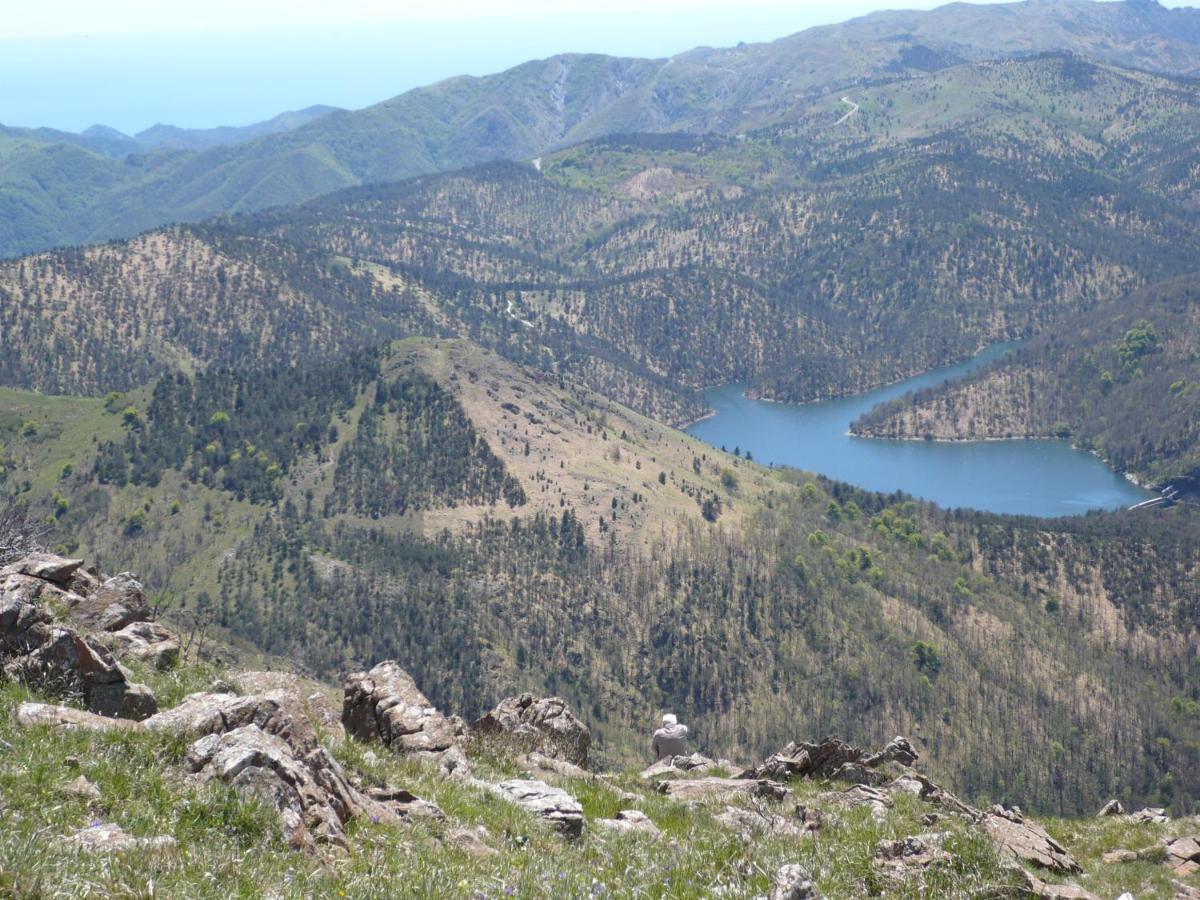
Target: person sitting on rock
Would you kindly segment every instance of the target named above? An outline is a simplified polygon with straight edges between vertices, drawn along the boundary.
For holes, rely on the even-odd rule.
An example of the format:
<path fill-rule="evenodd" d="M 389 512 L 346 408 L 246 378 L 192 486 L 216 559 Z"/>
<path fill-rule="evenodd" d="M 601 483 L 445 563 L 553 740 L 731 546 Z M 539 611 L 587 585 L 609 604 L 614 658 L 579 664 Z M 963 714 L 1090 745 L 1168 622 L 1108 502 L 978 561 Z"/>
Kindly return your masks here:
<path fill-rule="evenodd" d="M 688 730 L 685 725 L 679 724 L 675 715 L 668 713 L 662 717 L 662 727 L 654 733 L 652 741 L 652 750 L 657 761 L 669 760 L 676 756 L 682 756 L 687 755 L 686 743 Z"/>

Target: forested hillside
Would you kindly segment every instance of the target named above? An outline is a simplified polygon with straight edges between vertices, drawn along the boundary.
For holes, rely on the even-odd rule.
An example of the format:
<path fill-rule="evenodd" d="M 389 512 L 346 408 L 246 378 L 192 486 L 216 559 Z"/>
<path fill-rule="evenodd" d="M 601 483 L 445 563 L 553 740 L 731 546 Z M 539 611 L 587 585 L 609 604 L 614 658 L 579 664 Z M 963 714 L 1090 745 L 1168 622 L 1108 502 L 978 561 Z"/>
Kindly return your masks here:
<path fill-rule="evenodd" d="M 351 185 L 377 183 L 499 159 L 526 160 L 581 141 L 616 133 L 678 131 L 729 135 L 795 120 L 816 99 L 975 61 L 1065 51 L 1128 67 L 1179 75 L 1200 72 L 1200 18 L 1189 8 L 1167 10 L 1154 2 L 1064 0 L 988 5 L 951 4 L 933 11 L 879 13 L 839 25 L 812 29 L 771 43 L 695 49 L 668 59 L 649 60 L 570 54 L 527 63 L 485 78 L 455 77 L 358 111 L 330 113 L 294 129 L 294 117 L 256 127 L 278 133 L 195 152 L 192 148 L 230 136 L 152 132 L 138 137 L 164 151 L 128 153 L 128 139 L 95 133 L 82 136 L 22 132 L 9 142 L 0 134 L 0 223 L 0 257 L 128 235 L 165 224 L 298 202 Z M 256 126 L 235 137 L 255 137 Z"/>
<path fill-rule="evenodd" d="M 330 678 L 369 659 L 403 658 L 436 703 L 474 716 L 479 699 L 527 688 L 563 694 L 584 711 L 606 759 L 627 760 L 640 754 L 644 724 L 658 706 L 679 709 L 706 750 L 753 756 L 798 736 L 840 733 L 869 742 L 899 733 L 917 734 L 943 771 L 974 797 L 1003 797 L 1047 810 L 1085 812 L 1114 791 L 1187 810 L 1196 801 L 1200 721 L 1195 713 L 1197 557 L 1200 524 L 1187 509 L 1055 523 L 955 514 L 759 466 L 721 453 L 565 381 L 523 371 L 467 343 L 421 341 L 329 369 L 166 377 L 152 388 L 103 401 L 6 396 L 5 486 L 52 522 L 51 539 L 117 569 L 138 563 L 152 588 L 174 598 L 174 620 L 213 627 Z"/>
<path fill-rule="evenodd" d="M 608 138 L 542 159 L 541 166 L 502 164 L 345 192 L 297 208 L 156 232 L 122 243 L 35 256 L 0 265 L 4 328 L 17 339 L 3 365 L 7 384 L 94 394 L 131 386 L 177 366 L 248 365 L 326 357 L 411 334 L 464 335 L 523 363 L 575 377 L 622 402 L 673 423 L 697 416 L 696 389 L 733 380 L 751 381 L 759 395 L 798 402 L 884 384 L 965 357 L 988 342 L 1029 337 L 1065 314 L 1085 312 L 1149 282 L 1185 273 L 1199 248 L 1192 135 L 1200 124 L 1200 93 L 1194 85 L 1056 54 L 1023 61 L 969 65 L 865 91 L 852 114 L 832 96 L 811 107 L 798 124 L 729 138 L 676 135 Z"/>
<path fill-rule="evenodd" d="M 1185 494 L 1200 494 L 1200 288 L 1195 275 L 1151 286 L 1084 314 L 1063 319 L 1013 354 L 965 381 L 913 394 L 871 411 L 853 426 L 856 433 L 872 437 L 962 439 L 1050 436 L 1069 437 L 1081 447 L 1097 452 L 1117 468 L 1155 482 L 1174 485 Z"/>

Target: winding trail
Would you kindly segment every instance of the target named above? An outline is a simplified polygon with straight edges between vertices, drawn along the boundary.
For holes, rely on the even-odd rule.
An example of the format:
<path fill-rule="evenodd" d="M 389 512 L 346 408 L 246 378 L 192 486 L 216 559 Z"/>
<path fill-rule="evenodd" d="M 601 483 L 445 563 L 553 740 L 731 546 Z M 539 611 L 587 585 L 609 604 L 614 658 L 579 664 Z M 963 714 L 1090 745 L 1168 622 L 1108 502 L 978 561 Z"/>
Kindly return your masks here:
<path fill-rule="evenodd" d="M 852 116 L 860 111 L 860 106 L 848 97 L 841 98 L 841 102 L 851 107 L 851 109 L 835 122 L 834 126 L 840 125 L 848 120 Z"/>
<path fill-rule="evenodd" d="M 513 302 L 510 298 L 507 302 L 507 306 L 506 311 L 510 318 L 526 327 L 533 329 L 536 326 L 531 322 L 518 316 L 514 310 L 514 306 Z"/>

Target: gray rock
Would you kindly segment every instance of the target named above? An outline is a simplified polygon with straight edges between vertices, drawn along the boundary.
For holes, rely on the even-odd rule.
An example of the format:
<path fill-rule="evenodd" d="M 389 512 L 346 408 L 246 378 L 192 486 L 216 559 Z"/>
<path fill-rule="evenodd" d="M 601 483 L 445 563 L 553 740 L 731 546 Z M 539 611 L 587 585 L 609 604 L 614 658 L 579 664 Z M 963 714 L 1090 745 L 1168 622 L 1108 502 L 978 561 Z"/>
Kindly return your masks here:
<path fill-rule="evenodd" d="M 10 596 L 0 602 L 0 661 L 7 676 L 46 693 L 80 698 L 91 711 L 108 716 L 122 716 L 128 712 L 142 714 L 153 696 L 144 690 L 135 691 L 136 696 L 126 700 L 126 694 L 130 689 L 123 672 L 108 650 L 90 637 L 81 637 L 71 630 L 54 624 L 48 614 L 22 596 Z"/>
<path fill-rule="evenodd" d="M 1165 855 L 1164 864 L 1171 870 L 1173 875 L 1180 877 L 1190 877 L 1200 871 L 1200 837 L 1188 837 L 1171 838 L 1164 845 Z"/>
<path fill-rule="evenodd" d="M 477 781 L 473 783 L 530 812 L 549 823 L 557 830 L 569 837 L 578 837 L 582 832 L 584 821 L 582 806 L 566 792 L 537 780 L 514 779 L 495 784 Z"/>
<path fill-rule="evenodd" d="M 1153 808 L 1147 807 L 1133 813 L 1128 816 L 1129 821 L 1136 824 L 1164 824 L 1170 821 L 1170 817 L 1166 813 L 1165 808 Z"/>
<path fill-rule="evenodd" d="M 885 793 L 872 786 L 857 784 L 843 791 L 819 795 L 818 800 L 845 807 L 864 806 L 868 808 L 874 818 L 881 821 L 886 818 L 888 810 L 892 808 L 894 804 L 893 800 Z"/>
<path fill-rule="evenodd" d="M 1102 900 L 1098 896 L 1071 883 L 1049 883 L 1039 878 L 1031 872 L 1022 868 L 1019 872 L 1024 879 L 1027 891 L 1026 895 L 1034 900 Z"/>
<path fill-rule="evenodd" d="M 1057 873 L 1071 874 L 1081 871 L 1079 864 L 1065 848 L 1048 835 L 1042 827 L 1036 823 L 1025 819 L 1019 810 L 996 806 L 984 816 L 981 824 L 986 832 L 1001 848 L 1020 860 Z"/>
<path fill-rule="evenodd" d="M 0 580 L 10 575 L 23 575 L 50 582 L 61 587 L 67 587 L 73 575 L 83 564 L 83 560 L 66 558 L 52 554 L 39 552 L 30 554 L 23 558 L 0 569 Z"/>
<path fill-rule="evenodd" d="M 25 702 L 20 704 L 16 712 L 16 723 L 23 727 L 44 727 L 68 730 L 106 732 L 141 728 L 142 724 L 130 720 L 105 717 L 74 708 L 41 703 Z"/>
<path fill-rule="evenodd" d="M 136 622 L 149 620 L 152 613 L 140 581 L 131 573 L 124 572 L 108 579 L 73 612 L 76 617 L 104 631 L 118 631 Z"/>
<path fill-rule="evenodd" d="M 1119 815 L 1123 815 L 1125 811 L 1123 806 L 1118 799 L 1114 799 L 1106 803 L 1097 814 L 1097 817 L 1105 817 Z"/>
<path fill-rule="evenodd" d="M 156 714 L 144 722 L 146 729 L 164 731 L 191 737 L 228 732 L 244 726 L 253 725 L 269 735 L 279 737 L 297 754 L 304 756 L 320 748 L 316 732 L 301 710 L 295 707 L 295 698 L 285 692 L 272 692 L 262 695 L 243 696 L 203 693 L 189 695 L 176 707 Z"/>
<path fill-rule="evenodd" d="M 142 621 L 130 624 L 111 634 L 110 643 L 118 657 L 122 659 L 132 659 L 148 663 L 161 670 L 171 668 L 177 663 L 181 649 L 180 642 L 175 635 L 159 623 Z"/>
<path fill-rule="evenodd" d="M 589 730 L 560 697 L 534 698 L 529 692 L 516 697 L 504 699 L 490 712 L 473 724 L 471 732 L 484 735 L 505 735 L 529 749 L 533 749 L 547 756 L 563 759 L 578 766 L 586 766 L 591 739 Z"/>
<path fill-rule="evenodd" d="M 661 831 L 648 816 L 636 809 L 620 810 L 613 819 L 597 819 L 592 823 L 597 827 L 605 830 L 623 833 L 642 833 L 657 837 L 661 835 Z"/>
<path fill-rule="evenodd" d="M 194 742 L 187 753 L 185 764 L 199 782 L 218 780 L 243 793 L 256 796 L 276 809 L 284 839 L 294 849 L 308 848 L 315 842 L 345 843 L 345 824 L 355 816 L 368 816 L 374 821 L 398 821 L 398 815 L 389 805 L 367 797 L 352 786 L 334 759 L 321 747 L 301 755 L 281 737 L 250 723 L 225 732 L 208 734 Z"/>
<path fill-rule="evenodd" d="M 722 812 L 714 816 L 714 820 L 733 831 L 737 832 L 748 840 L 763 834 L 769 834 L 796 837 L 801 837 L 812 833 L 813 829 L 808 827 L 802 820 L 794 821 L 779 815 L 763 810 L 732 806 L 727 806 Z"/>
<path fill-rule="evenodd" d="M 842 779 L 862 783 L 878 784 L 886 780 L 883 776 L 869 773 L 889 762 L 900 766 L 910 766 L 917 760 L 917 753 L 908 740 L 897 736 L 881 751 L 868 755 L 858 748 L 839 740 L 827 739 L 817 744 L 793 742 L 758 766 L 743 772 L 741 777 L 780 780 L 796 777 L 815 779 Z"/>
<path fill-rule="evenodd" d="M 174 849 L 177 845 L 175 839 L 169 836 L 161 836 L 150 838 L 139 838 L 129 835 L 118 825 L 109 823 L 93 826 L 82 830 L 73 835 L 58 839 L 58 845 L 64 849 L 86 854 L 118 854 L 142 851 L 164 851 Z"/>
<path fill-rule="evenodd" d="M 777 871 L 767 900 L 819 900 L 819 894 L 810 876 L 804 868 L 796 864 L 791 864 L 780 867 Z"/>
<path fill-rule="evenodd" d="M 665 780 L 655 787 L 658 792 L 670 797 L 688 802 L 727 797 L 740 794 L 763 799 L 783 800 L 791 792 L 782 784 L 765 779 L 721 778 L 712 776 L 695 779 Z"/>
<path fill-rule="evenodd" d="M 951 861 L 951 855 L 942 848 L 948 833 L 932 833 L 912 836 L 892 841 L 882 841 L 877 847 L 873 860 L 875 866 L 891 878 L 901 880 L 930 867 L 936 865 L 943 865 Z"/>
<path fill-rule="evenodd" d="M 411 677 L 394 660 L 378 664 L 368 672 L 361 672 L 349 676 L 345 683 L 342 719 L 347 735 L 362 741 L 377 740 L 397 752 L 445 751 L 460 740 L 465 730 L 461 722 L 441 714 L 420 691 Z"/>

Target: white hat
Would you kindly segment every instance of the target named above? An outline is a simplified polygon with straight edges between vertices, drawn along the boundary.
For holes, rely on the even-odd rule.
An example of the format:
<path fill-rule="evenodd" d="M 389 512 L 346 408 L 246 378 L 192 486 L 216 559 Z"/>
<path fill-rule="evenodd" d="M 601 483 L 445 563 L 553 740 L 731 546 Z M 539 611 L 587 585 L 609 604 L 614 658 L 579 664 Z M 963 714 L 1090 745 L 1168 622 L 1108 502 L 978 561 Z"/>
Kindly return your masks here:
<path fill-rule="evenodd" d="M 663 716 L 662 721 L 664 726 L 673 726 L 677 724 L 677 718 L 673 713 L 668 713 Z"/>

